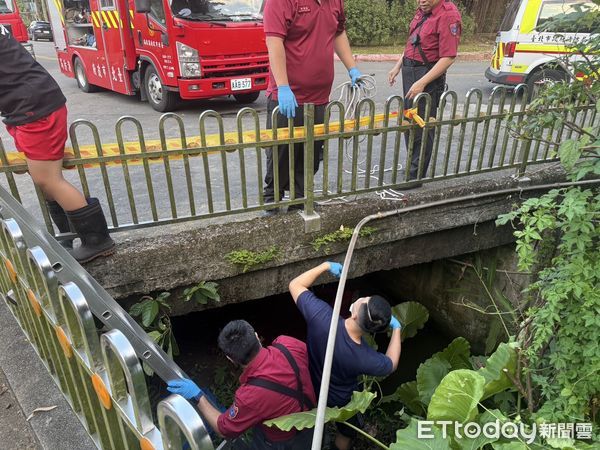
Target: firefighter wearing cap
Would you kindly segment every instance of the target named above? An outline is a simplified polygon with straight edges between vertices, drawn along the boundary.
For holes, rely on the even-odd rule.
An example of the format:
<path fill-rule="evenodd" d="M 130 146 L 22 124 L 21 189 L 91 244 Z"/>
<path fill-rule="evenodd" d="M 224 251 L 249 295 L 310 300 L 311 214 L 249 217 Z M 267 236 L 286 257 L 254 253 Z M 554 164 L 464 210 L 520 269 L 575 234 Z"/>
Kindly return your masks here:
<path fill-rule="evenodd" d="M 401 57 L 388 75 L 389 84 L 393 86 L 398 75 L 402 70 L 403 90 L 406 110 L 412 108 L 413 99 L 420 93 L 425 92 L 431 96 L 432 101 L 429 113 L 430 118 L 436 116 L 441 94 L 445 91 L 446 79 L 446 72 L 456 58 L 462 29 L 460 12 L 454 3 L 450 0 L 418 0 L 418 9 L 410 25 L 408 41 Z M 427 133 L 423 161 L 419 161 L 423 136 L 423 132 L 420 128 L 415 132 L 410 165 L 410 180 L 417 180 L 426 176 L 427 170 L 431 157 L 435 135 L 435 131 L 432 127 Z M 418 116 L 425 118 L 425 101 L 420 101 L 418 107 Z M 408 147 L 409 134 L 406 134 L 406 142 Z M 421 183 L 414 183 L 413 187 L 418 187 Z"/>

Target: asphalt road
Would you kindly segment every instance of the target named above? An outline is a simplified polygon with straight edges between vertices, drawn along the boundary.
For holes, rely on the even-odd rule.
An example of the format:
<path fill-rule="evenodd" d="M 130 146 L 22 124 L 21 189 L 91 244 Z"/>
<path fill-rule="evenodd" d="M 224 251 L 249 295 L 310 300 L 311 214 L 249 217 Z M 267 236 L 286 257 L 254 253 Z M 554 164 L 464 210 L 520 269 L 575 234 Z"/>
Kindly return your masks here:
<path fill-rule="evenodd" d="M 159 138 L 158 125 L 161 114 L 136 98 L 106 91 L 87 94 L 80 91 L 75 80 L 65 76 L 60 72 L 52 43 L 36 42 L 34 46 L 38 60 L 57 80 L 68 100 L 69 120 L 86 119 L 97 125 L 103 145 L 116 142 L 115 124 L 121 116 L 132 115 L 141 122 L 146 140 Z M 103 204 L 110 223 L 114 225 L 133 222 L 135 213 L 140 221 L 152 220 L 151 197 L 155 197 L 158 218 L 171 218 L 168 181 L 162 164 L 150 164 L 148 172 L 151 176 L 150 182 L 142 166 L 131 165 L 130 171 L 136 212 L 128 200 L 125 176 L 121 167 L 108 167 L 106 176 L 110 183 L 110 191 L 103 182 L 99 169 L 86 169 L 86 176 L 92 195 L 98 196 Z M 228 180 L 225 179 L 221 156 L 217 154 L 207 156 L 209 178 L 208 180 L 202 158 L 190 158 L 190 180 L 197 214 L 208 213 L 211 206 L 217 212 L 226 210 L 225 191 L 229 190 L 232 209 L 242 207 L 242 184 L 245 178 L 240 168 L 241 155 L 234 151 L 223 156 L 227 160 Z M 452 172 L 455 165 L 465 167 L 467 159 L 474 155 L 474 161 L 488 161 L 490 149 L 481 145 L 481 134 L 475 125 L 462 128 L 457 126 L 454 135 L 444 129 L 437 161 L 441 167 L 447 154 Z M 213 100 L 183 103 L 177 113 L 182 117 L 188 137 L 199 135 L 198 118 L 203 111 L 214 110 L 223 116 L 225 131 L 235 131 L 235 119 L 239 106 L 233 98 L 219 98 Z M 479 87 L 484 93 L 484 103 L 494 87 L 484 77 L 486 62 L 457 62 L 450 70 L 448 78 L 449 89 L 457 91 L 460 103 L 470 89 Z M 330 140 L 329 169 L 328 181 L 330 189 L 336 186 L 338 161 L 342 167 L 344 192 L 349 192 L 350 176 L 353 167 L 352 148 L 348 141 L 339 144 L 345 147 L 343 154 L 338 155 L 336 142 Z M 363 73 L 374 75 L 378 88 L 374 99 L 380 113 L 387 97 L 400 93 L 398 86 L 390 87 L 387 82 L 387 74 L 393 63 L 375 62 L 358 64 Z M 263 176 L 266 169 L 265 154 L 261 153 L 259 162 L 256 151 L 247 151 L 244 157 L 248 205 L 257 205 L 262 182 L 258 176 L 258 163 L 262 165 Z M 191 201 L 185 176 L 185 169 L 181 161 L 172 161 L 173 196 L 178 206 L 177 214 L 187 216 L 191 211 Z M 359 185 L 375 181 L 382 139 L 381 135 L 373 137 L 373 153 L 370 167 L 373 175 L 369 175 L 362 140 L 358 155 Z M 24 206 L 35 215 L 40 215 L 36 197 L 30 178 L 26 175 L 15 176 Z M 388 160 L 382 161 L 385 175 L 384 184 L 391 184 L 394 170 L 389 152 L 393 151 L 394 140 L 391 136 L 385 146 Z M 347 72 L 341 63 L 337 63 L 334 87 L 348 80 Z M 265 124 L 266 100 L 263 93 L 254 105 L 260 114 L 261 124 Z M 404 179 L 406 152 L 402 144 L 397 168 L 399 179 Z M 76 170 L 66 170 L 65 177 L 77 186 L 82 187 Z M 0 126 L 0 137 L 8 150 L 14 149 L 13 141 Z M 90 133 L 85 130 L 77 135 L 80 144 L 93 143 Z M 136 141 L 137 137 L 132 126 L 125 127 L 125 141 Z M 167 137 L 178 137 L 178 131 L 172 121 L 167 128 Z M 459 138 L 473 150 L 456 153 Z M 322 188 L 324 171 L 320 170 L 315 182 L 317 191 Z M 116 208 L 110 212 L 106 206 L 109 194 L 113 199 Z M 215 120 L 210 120 L 207 130 L 210 134 L 216 131 Z M 213 195 L 213 205 L 210 205 L 208 184 Z M 491 125 L 498 130 L 502 127 L 499 122 Z M 1 176 L 0 184 L 7 187 L 6 180 Z"/>
<path fill-rule="evenodd" d="M 147 103 L 143 103 L 136 97 L 132 97 L 108 91 L 86 94 L 79 90 L 75 80 L 67 77 L 60 72 L 52 42 L 33 42 L 38 60 L 58 82 L 68 100 L 69 120 L 84 119 L 92 121 L 99 128 L 103 143 L 116 142 L 114 127 L 119 118 L 126 115 L 134 116 L 142 123 L 146 138 L 153 139 L 158 137 L 158 123 L 161 113 L 154 111 Z M 188 136 L 198 135 L 198 116 L 205 110 L 215 110 L 223 116 L 228 130 L 234 131 L 234 119 L 240 107 L 233 98 L 222 97 L 205 101 L 183 102 L 176 113 L 183 118 Z M 448 76 L 449 88 L 457 92 L 460 100 L 472 88 L 482 89 L 485 100 L 494 86 L 484 78 L 484 72 L 488 66 L 488 62 L 465 62 L 459 61 L 451 67 Z M 387 73 L 394 63 L 388 62 L 360 62 L 359 67 L 364 74 L 373 74 L 377 83 L 377 92 L 374 99 L 378 105 L 382 105 L 389 96 L 400 94 L 401 77 L 393 88 L 387 84 Z M 348 80 L 346 70 L 340 62 L 336 62 L 336 73 L 334 87 Z M 264 92 L 252 106 L 264 117 L 266 112 L 266 98 Z M 12 141 L 2 126 L 0 127 L 0 137 L 7 148 L 13 149 Z M 81 143 L 90 142 L 92 138 L 88 137 Z M 336 94 L 332 94 L 332 99 L 336 98 Z"/>

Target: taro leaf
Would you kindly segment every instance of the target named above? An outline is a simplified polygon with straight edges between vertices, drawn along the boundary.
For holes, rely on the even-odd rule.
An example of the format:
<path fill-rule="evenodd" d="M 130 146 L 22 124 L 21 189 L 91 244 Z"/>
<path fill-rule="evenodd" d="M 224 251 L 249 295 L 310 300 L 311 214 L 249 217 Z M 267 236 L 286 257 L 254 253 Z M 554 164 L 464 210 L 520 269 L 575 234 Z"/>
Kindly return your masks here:
<path fill-rule="evenodd" d="M 418 437 L 417 420 L 412 419 L 407 428 L 398 430 L 396 435 L 397 439 L 395 443 L 391 444 L 389 448 L 391 450 L 450 450 L 451 446 L 450 445 L 451 442 L 449 437 L 443 438 L 441 431 L 438 427 L 432 425 L 431 430 L 422 430 L 426 432 L 425 436 L 435 436 L 432 438 Z"/>
<path fill-rule="evenodd" d="M 429 314 L 427 308 L 416 302 L 404 302 L 392 308 L 392 314 L 402 323 L 402 339 L 407 339 L 415 336 L 419 329 L 423 328 L 429 317 Z"/>
<path fill-rule="evenodd" d="M 376 394 L 368 391 L 355 392 L 355 391 L 350 402 L 345 407 L 330 407 L 326 408 L 325 419 L 326 423 L 331 421 L 340 422 L 348 420 L 359 412 L 364 413 L 372 401 L 376 396 Z M 316 418 L 317 408 L 313 410 L 292 414 L 269 420 L 262 422 L 267 426 L 275 426 L 281 430 L 285 431 L 289 431 L 293 428 L 300 430 L 314 427 Z"/>
<path fill-rule="evenodd" d="M 442 380 L 451 370 L 451 366 L 449 362 L 436 355 L 426 361 L 420 365 L 417 371 L 417 386 L 420 400 L 424 405 L 428 405 L 434 392 Z"/>
<path fill-rule="evenodd" d="M 498 429 L 498 437 L 486 437 L 484 433 L 482 433 L 475 438 L 470 438 L 466 437 L 464 432 L 461 433 L 461 439 L 455 438 L 454 440 L 460 450 L 477 450 L 484 447 L 487 444 L 494 443 L 500 439 L 500 429 Z M 507 421 L 507 419 L 502 412 L 496 409 L 497 410 L 486 410 L 479 416 L 478 421 L 479 425 L 482 426 L 488 423 L 499 421 L 498 427 L 501 427 L 503 423 Z"/>
<path fill-rule="evenodd" d="M 478 373 L 484 377 L 486 382 L 483 400 L 514 386 L 504 371 L 505 369 L 513 376 L 515 376 L 517 361 L 517 355 L 514 344 L 501 343 L 493 354 L 488 358 L 484 367 L 478 370 Z"/>
<path fill-rule="evenodd" d="M 396 401 L 400 401 L 414 414 L 418 416 L 424 417 L 426 412 L 425 407 L 420 399 L 416 381 L 411 381 L 400 385 L 393 394 L 382 398 L 381 403 Z"/>
<path fill-rule="evenodd" d="M 470 344 L 464 337 L 458 337 L 451 342 L 444 350 L 433 355 L 434 357 L 438 356 L 447 361 L 450 365 L 452 370 L 463 369 L 473 369 L 472 365 L 470 361 Z"/>
<path fill-rule="evenodd" d="M 507 443 L 493 443 L 492 445 L 494 450 L 529 450 L 527 445 L 525 443 L 519 442 L 511 442 Z"/>
<path fill-rule="evenodd" d="M 482 397 L 485 383 L 485 377 L 472 370 L 461 369 L 453 371 L 446 375 L 434 393 L 429 404 L 427 418 L 436 421 L 445 420 L 463 423 L 470 421 L 478 414 L 478 404 Z"/>
<path fill-rule="evenodd" d="M 459 450 L 478 450 L 482 448 L 487 444 L 493 443 L 499 440 L 493 437 L 487 437 L 482 433 L 475 438 L 468 438 L 462 434 L 462 439 L 455 438 L 454 441 L 458 446 Z"/>
<path fill-rule="evenodd" d="M 142 323 L 145 327 L 149 327 L 155 319 L 159 311 L 159 303 L 153 300 L 148 300 L 143 303 L 142 316 Z"/>

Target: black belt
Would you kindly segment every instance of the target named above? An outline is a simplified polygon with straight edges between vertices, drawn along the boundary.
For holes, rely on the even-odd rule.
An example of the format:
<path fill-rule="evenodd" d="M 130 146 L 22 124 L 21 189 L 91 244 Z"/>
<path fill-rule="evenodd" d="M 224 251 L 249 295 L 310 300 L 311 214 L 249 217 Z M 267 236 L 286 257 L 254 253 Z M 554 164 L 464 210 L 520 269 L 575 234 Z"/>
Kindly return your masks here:
<path fill-rule="evenodd" d="M 409 58 L 405 57 L 403 59 L 403 66 L 410 67 L 433 67 L 438 61 L 431 62 L 427 63 Z"/>

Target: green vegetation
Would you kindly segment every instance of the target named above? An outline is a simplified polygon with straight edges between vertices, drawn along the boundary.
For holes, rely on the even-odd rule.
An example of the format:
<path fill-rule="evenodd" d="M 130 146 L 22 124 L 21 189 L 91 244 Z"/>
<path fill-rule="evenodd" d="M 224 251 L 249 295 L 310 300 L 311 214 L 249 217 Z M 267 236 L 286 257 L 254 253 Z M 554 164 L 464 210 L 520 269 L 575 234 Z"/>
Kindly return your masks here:
<path fill-rule="evenodd" d="M 417 8 L 416 2 L 401 0 L 345 0 L 345 11 L 347 22 L 347 31 L 351 44 L 357 46 L 372 45 L 404 45 L 407 41 L 402 39 L 406 35 Z M 463 37 L 469 37 L 473 34 L 475 27 L 474 21 L 463 6 L 459 4 L 463 21 Z M 402 49 L 397 49 L 396 54 Z"/>
<path fill-rule="evenodd" d="M 236 250 L 225 255 L 225 259 L 236 265 L 242 266 L 243 272 L 245 273 L 250 269 L 254 267 L 274 260 L 278 258 L 281 252 L 277 246 L 271 246 L 271 247 L 261 252 L 256 252 L 248 250 Z"/>
<path fill-rule="evenodd" d="M 162 292 L 155 298 L 148 296 L 141 297 L 139 302 L 131 306 L 129 313 L 142 327 L 153 341 L 158 345 L 171 357 L 178 355 L 179 351 L 174 335 L 173 335 L 171 322 L 169 316 L 170 306 L 166 301 L 171 294 L 168 292 Z M 152 376 L 154 372 L 150 366 L 143 362 L 143 369 L 148 376 Z"/>
<path fill-rule="evenodd" d="M 330 244 L 338 242 L 349 241 L 351 238 L 355 228 L 344 227 L 343 224 L 338 230 L 321 236 L 312 241 L 311 244 L 315 251 L 319 251 L 323 246 L 328 252 Z M 367 237 L 372 235 L 376 230 L 376 228 L 366 226 L 360 229 L 359 237 Z"/>
<path fill-rule="evenodd" d="M 415 380 L 399 385 L 392 394 L 381 397 L 378 402 L 363 392 L 361 398 L 372 405 L 366 410 L 367 421 L 376 421 L 375 427 L 367 427 L 375 436 L 363 436 L 368 448 L 378 447 L 389 450 L 420 449 L 466 450 L 589 449 L 598 448 L 600 414 L 600 189 L 595 185 L 556 189 L 538 198 L 529 199 L 498 219 L 498 225 L 513 224 L 520 270 L 532 279 L 532 283 L 514 304 L 495 288 L 496 265 L 484 268 L 480 262 L 464 266 L 466 270 L 473 270 L 480 285 L 477 289 L 489 303 L 489 307 L 470 306 L 495 319 L 487 344 L 490 357 L 471 355 L 469 343 L 461 336 L 419 366 Z M 527 119 L 513 126 L 513 132 L 525 141 L 550 143 L 571 181 L 600 175 L 600 142 L 598 125 L 578 126 L 576 105 L 583 103 L 596 105 L 596 114 L 600 113 L 600 35 L 595 35 L 588 41 L 571 46 L 580 59 L 562 62 L 559 67 L 569 74 L 569 82 L 547 83 L 530 105 Z M 481 427 L 496 421 L 517 423 L 530 437 L 479 436 L 475 438 L 459 437 L 453 430 L 455 424 L 476 423 Z M 541 436 L 540 424 L 585 423 L 593 425 L 592 442 L 570 438 L 554 439 Z M 444 436 L 439 423 L 431 428 L 432 439 L 417 438 L 417 420 L 450 421 L 449 432 Z M 559 20 L 578 20 L 579 25 L 600 20 L 600 12 L 582 11 L 570 17 L 563 17 Z M 309 413 L 270 421 L 276 426 L 307 425 Z M 366 379 L 365 393 L 378 387 L 378 381 Z M 341 410 L 358 412 L 358 398 Z M 327 417 L 334 421 L 348 418 L 329 411 Z M 558 105 L 567 106 L 568 114 L 560 113 L 554 109 Z M 553 135 L 550 130 L 564 129 L 568 132 Z M 538 432 L 533 439 L 534 426 Z"/>
<path fill-rule="evenodd" d="M 532 300 L 525 315 L 519 340 L 524 343 L 520 361 L 527 388 L 526 402 L 534 418 L 557 422 L 591 422 L 598 419 L 597 413 L 600 407 L 600 259 L 600 188 L 573 187 L 553 190 L 539 198 L 530 199 L 498 220 L 499 224 L 513 223 L 520 269 L 535 271 L 535 280 L 528 292 Z M 600 113 L 600 84 L 598 77 L 600 66 L 600 35 L 595 34 L 588 41 L 571 45 L 574 55 L 581 56 L 578 60 L 570 58 L 558 62 L 561 70 L 567 71 L 569 81 L 546 84 L 529 106 L 533 115 L 512 129 L 522 138 L 537 142 L 547 142 L 548 129 L 566 129 L 566 139 L 551 144 L 570 180 L 579 181 L 586 177 L 600 175 L 600 139 L 598 126 L 580 126 L 576 121 L 576 104 L 596 104 L 596 111 Z M 591 26 L 600 20 L 600 11 L 587 11 L 583 8 L 578 12 L 560 17 L 558 21 L 584 27 Z M 549 264 L 544 264 L 538 251 L 548 241 L 552 243 L 554 251 Z M 558 105 L 566 106 L 568 111 L 560 114 L 553 109 Z M 600 0 L 593 1 L 600 6 Z"/>
<path fill-rule="evenodd" d="M 183 297 L 184 301 L 188 301 L 193 300 L 197 303 L 202 305 L 206 305 L 212 302 L 220 302 L 220 297 L 218 291 L 218 283 L 202 281 L 195 286 L 185 289 L 183 293 Z"/>

